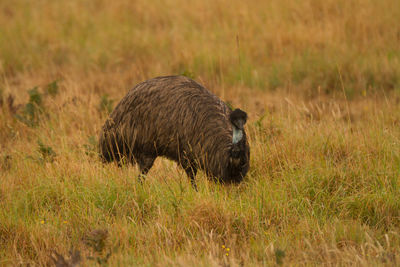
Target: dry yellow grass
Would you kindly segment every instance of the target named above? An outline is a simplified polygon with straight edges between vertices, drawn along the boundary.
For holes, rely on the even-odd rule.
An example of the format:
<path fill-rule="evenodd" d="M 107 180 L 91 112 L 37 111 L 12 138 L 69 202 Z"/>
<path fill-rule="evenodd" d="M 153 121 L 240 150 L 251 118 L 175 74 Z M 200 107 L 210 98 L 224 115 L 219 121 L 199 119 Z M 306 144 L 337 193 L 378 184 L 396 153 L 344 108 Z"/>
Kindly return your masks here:
<path fill-rule="evenodd" d="M 400 2 L 395 0 L 259 1 L 184 1 L 180 0 L 152 1 L 49 1 L 2 0 L 0 4 L 0 265 L 52 265 L 54 260 L 78 261 L 83 265 L 219 266 L 288 265 L 400 265 L 400 189 L 399 185 L 400 155 L 400 25 Z M 251 148 L 251 169 L 245 182 L 239 186 L 226 187 L 207 181 L 203 173 L 198 175 L 199 193 L 193 190 L 184 173 L 172 162 L 159 158 L 143 186 L 136 182 L 137 169 L 131 166 L 102 165 L 96 154 L 97 136 L 109 110 L 138 82 L 157 75 L 184 74 L 193 77 L 226 101 L 247 111 L 250 119 L 247 126 Z"/>

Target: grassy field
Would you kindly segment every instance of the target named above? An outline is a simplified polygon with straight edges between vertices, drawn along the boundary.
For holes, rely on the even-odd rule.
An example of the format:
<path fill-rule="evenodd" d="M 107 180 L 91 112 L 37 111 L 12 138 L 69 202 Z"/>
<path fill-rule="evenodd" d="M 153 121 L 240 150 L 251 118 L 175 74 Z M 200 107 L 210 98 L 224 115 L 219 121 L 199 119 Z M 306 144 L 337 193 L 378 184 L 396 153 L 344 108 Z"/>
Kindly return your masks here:
<path fill-rule="evenodd" d="M 84 266 L 177 266 L 334 265 L 391 266 L 400 264 L 400 26 L 400 1 L 392 0 L 306 0 L 236 1 L 131 0 L 99 1 L 1 0 L 0 5 L 0 266 L 27 265 L 31 266 L 52 265 L 55 261 L 78 262 Z M 139 82 L 152 77 L 172 74 L 182 74 L 194 78 L 230 104 L 249 112 L 249 121 L 246 128 L 251 148 L 251 167 L 245 182 L 238 186 L 222 186 L 208 181 L 203 173 L 198 174 L 199 193 L 193 190 L 184 172 L 171 161 L 158 159 L 143 186 L 136 181 L 138 170 L 133 166 L 102 165 L 97 154 L 97 135 L 108 114 L 129 89 Z"/>

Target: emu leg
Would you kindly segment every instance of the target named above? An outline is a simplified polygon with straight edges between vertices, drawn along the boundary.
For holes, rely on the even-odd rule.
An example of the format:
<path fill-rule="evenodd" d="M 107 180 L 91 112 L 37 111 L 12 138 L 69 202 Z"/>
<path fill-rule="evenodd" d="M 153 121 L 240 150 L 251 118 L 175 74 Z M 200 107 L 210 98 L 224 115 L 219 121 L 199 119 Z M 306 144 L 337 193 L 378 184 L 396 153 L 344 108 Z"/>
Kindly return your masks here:
<path fill-rule="evenodd" d="M 139 182 L 142 183 L 145 179 L 146 175 L 151 168 L 156 158 L 157 157 L 151 156 L 143 155 L 137 158 L 137 160 L 138 166 L 139 164 L 140 173 L 138 177 Z"/>
<path fill-rule="evenodd" d="M 197 186 L 195 179 L 195 177 L 197 173 L 197 168 L 192 165 L 188 165 L 190 164 L 187 165 L 183 167 L 187 175 L 190 179 L 192 186 L 196 191 L 198 191 Z"/>

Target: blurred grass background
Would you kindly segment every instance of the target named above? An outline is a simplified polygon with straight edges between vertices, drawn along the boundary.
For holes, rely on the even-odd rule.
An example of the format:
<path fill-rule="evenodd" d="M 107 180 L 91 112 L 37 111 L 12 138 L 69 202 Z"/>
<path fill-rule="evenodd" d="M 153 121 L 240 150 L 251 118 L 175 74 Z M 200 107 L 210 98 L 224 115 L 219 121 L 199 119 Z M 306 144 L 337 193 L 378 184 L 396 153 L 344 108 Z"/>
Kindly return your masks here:
<path fill-rule="evenodd" d="M 163 74 L 188 72 L 212 82 L 228 86 L 238 84 L 267 91 L 282 88 L 314 94 L 319 88 L 324 92 L 331 93 L 341 89 L 338 71 L 341 71 L 344 87 L 349 95 L 358 94 L 367 89 L 399 89 L 400 84 L 399 47 L 399 27 L 396 19 L 400 16 L 400 2 L 391 0 L 373 1 L 356 0 L 348 1 L 249 1 L 201 1 L 193 2 L 176 0 L 158 1 L 127 1 L 121 0 L 110 3 L 106 1 L 17 1 L 5 0 L 1 3 L 0 31 L 2 59 L 1 66 L 3 74 L 12 76 L 22 72 L 49 73 L 56 76 L 70 72 L 74 73 L 109 72 L 129 72 L 132 79 L 142 79 Z"/>
<path fill-rule="evenodd" d="M 399 182 L 400 158 L 400 23 L 400 2 L 395 0 L 259 1 L 183 1 L 179 0 L 131 1 L 48 1 L 1 0 L 0 9 L 0 265 L 49 265 L 62 260 L 72 262 L 79 250 L 81 265 L 212 266 L 297 265 L 378 265 L 391 266 L 399 264 L 400 188 Z M 251 169 L 245 182 L 237 187 L 224 187 L 207 181 L 202 173 L 198 175 L 200 192 L 194 192 L 184 173 L 172 162 L 158 159 L 144 186 L 136 183 L 137 168 L 101 164 L 96 153 L 97 135 L 108 114 L 129 89 L 139 82 L 153 76 L 181 74 L 194 78 L 230 104 L 246 110 L 250 117 L 247 127 L 251 148 Z"/>

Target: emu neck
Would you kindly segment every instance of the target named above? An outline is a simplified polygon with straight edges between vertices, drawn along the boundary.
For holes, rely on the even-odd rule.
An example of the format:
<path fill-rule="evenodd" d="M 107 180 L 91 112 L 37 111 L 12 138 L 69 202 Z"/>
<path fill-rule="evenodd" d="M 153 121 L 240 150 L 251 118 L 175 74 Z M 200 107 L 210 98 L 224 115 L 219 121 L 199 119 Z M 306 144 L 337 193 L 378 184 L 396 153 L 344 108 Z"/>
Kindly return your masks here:
<path fill-rule="evenodd" d="M 243 131 L 234 126 L 232 127 L 233 129 L 233 133 L 232 142 L 233 144 L 237 144 L 243 137 Z"/>

